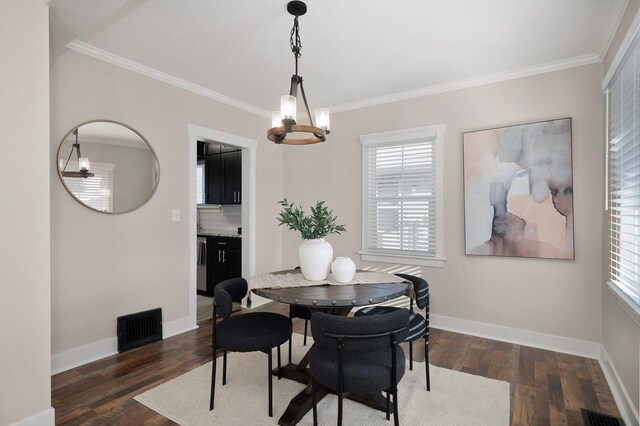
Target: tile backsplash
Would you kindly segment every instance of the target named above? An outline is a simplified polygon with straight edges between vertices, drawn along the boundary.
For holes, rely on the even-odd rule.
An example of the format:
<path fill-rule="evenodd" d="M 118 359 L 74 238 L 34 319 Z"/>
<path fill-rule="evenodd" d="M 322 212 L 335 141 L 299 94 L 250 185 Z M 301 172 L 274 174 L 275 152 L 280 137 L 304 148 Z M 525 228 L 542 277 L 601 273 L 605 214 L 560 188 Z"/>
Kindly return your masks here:
<path fill-rule="evenodd" d="M 222 205 L 220 209 L 214 208 L 198 208 L 198 230 L 201 231 L 216 233 L 237 233 L 238 227 L 241 227 L 241 205 Z"/>

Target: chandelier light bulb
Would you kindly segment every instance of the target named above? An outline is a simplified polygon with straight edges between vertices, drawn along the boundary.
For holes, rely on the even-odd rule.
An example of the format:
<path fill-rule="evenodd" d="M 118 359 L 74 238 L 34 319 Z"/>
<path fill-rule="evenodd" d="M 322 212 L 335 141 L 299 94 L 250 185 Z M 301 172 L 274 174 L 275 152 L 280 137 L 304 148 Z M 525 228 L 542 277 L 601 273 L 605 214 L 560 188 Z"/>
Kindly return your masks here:
<path fill-rule="evenodd" d="M 281 98 L 281 105 L 280 112 L 282 120 L 291 120 L 296 121 L 296 113 L 297 109 L 296 104 L 296 97 L 291 95 L 283 95 Z M 279 124 L 280 127 L 283 124 Z"/>
<path fill-rule="evenodd" d="M 280 113 L 280 111 L 273 111 L 272 114 L 272 123 L 271 127 L 281 127 L 282 125 L 282 121 Z"/>
<path fill-rule="evenodd" d="M 325 133 L 329 133 L 330 129 L 330 117 L 328 108 L 319 108 L 315 110 L 316 127 L 317 126 L 327 132 Z"/>
<path fill-rule="evenodd" d="M 86 157 L 83 157 L 79 158 L 79 170 L 82 171 L 90 171 L 90 162 L 88 158 Z"/>

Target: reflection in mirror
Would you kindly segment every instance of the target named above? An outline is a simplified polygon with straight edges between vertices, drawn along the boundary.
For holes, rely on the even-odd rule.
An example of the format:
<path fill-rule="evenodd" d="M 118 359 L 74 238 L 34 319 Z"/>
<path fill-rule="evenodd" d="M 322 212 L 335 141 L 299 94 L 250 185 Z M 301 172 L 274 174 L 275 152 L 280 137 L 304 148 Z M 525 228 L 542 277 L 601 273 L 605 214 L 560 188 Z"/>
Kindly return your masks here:
<path fill-rule="evenodd" d="M 65 187 L 76 200 L 90 209 L 106 213 L 122 213 L 134 210 L 147 202 L 156 190 L 159 180 L 159 165 L 154 151 L 146 139 L 134 129 L 121 123 L 105 120 L 85 123 L 71 130 L 60 143 L 56 159 L 59 175 Z"/>

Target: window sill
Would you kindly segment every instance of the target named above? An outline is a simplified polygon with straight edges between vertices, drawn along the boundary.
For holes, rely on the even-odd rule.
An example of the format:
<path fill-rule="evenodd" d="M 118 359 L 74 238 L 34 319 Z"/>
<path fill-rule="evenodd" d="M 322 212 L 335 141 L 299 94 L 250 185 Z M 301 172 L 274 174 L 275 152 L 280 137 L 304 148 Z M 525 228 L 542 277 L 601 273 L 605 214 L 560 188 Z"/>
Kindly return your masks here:
<path fill-rule="evenodd" d="M 359 253 L 363 261 L 379 262 L 401 264 L 405 265 L 424 266 L 442 268 L 446 260 L 445 258 L 429 258 L 417 256 L 400 255 L 396 255 L 385 253 L 376 253 L 361 251 Z"/>
<path fill-rule="evenodd" d="M 607 282 L 609 289 L 616 297 L 618 303 L 624 312 L 628 314 L 635 323 L 640 327 L 640 308 L 624 291 L 614 284 L 610 282 Z"/>

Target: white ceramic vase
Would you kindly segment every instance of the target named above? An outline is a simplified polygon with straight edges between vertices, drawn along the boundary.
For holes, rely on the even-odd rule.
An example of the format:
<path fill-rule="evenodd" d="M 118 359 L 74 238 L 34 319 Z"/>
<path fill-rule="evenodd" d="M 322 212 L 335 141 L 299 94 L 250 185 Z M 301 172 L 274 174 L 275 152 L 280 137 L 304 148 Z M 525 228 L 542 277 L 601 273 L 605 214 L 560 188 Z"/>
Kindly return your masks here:
<path fill-rule="evenodd" d="M 332 259 L 333 259 L 333 250 L 331 245 L 322 238 L 319 239 L 305 240 L 300 244 L 298 251 L 299 263 L 302 274 L 308 280 L 322 280 L 326 279 L 329 273 Z"/>
<path fill-rule="evenodd" d="M 355 274 L 356 270 L 356 266 L 354 262 L 348 257 L 337 257 L 331 265 L 331 272 L 335 281 L 342 283 L 348 282 L 352 280 Z"/>

